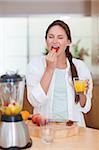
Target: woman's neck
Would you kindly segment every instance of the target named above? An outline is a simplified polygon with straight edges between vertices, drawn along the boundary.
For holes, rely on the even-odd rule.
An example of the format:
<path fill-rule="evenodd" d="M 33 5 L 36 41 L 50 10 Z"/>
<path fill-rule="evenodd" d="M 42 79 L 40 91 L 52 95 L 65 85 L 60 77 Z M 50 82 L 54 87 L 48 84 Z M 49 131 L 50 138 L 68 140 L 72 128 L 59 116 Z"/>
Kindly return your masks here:
<path fill-rule="evenodd" d="M 63 56 L 58 56 L 57 61 L 57 68 L 61 69 L 65 69 L 67 66 L 67 62 L 66 55 L 61 55 Z"/>

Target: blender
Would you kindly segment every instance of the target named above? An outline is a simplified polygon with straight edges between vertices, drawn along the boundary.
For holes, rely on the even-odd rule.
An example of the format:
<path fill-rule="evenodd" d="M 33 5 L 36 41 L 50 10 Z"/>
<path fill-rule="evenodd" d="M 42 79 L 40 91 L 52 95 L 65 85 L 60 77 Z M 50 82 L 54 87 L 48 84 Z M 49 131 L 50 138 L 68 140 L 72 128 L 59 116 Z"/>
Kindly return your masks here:
<path fill-rule="evenodd" d="M 0 76 L 0 107 L 1 113 L 0 130 L 0 149 L 5 149 L 14 150 L 25 149 L 31 147 L 32 143 L 32 141 L 29 135 L 29 133 L 28 128 L 25 122 L 22 118 L 20 111 L 22 110 L 23 102 L 24 91 L 25 85 L 25 77 L 20 75 L 16 73 L 12 73 L 8 74 L 7 72 L 7 74 Z"/>

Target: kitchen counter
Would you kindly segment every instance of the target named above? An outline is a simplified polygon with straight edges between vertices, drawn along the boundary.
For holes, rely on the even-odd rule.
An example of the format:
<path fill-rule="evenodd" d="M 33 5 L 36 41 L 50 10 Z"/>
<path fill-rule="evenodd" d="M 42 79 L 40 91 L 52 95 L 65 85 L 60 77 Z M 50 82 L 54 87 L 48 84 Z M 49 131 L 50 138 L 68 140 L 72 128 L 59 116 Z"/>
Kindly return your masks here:
<path fill-rule="evenodd" d="M 31 138 L 33 142 L 32 147 L 27 149 L 28 150 L 99 150 L 99 130 L 94 129 L 90 128 L 80 128 L 78 135 L 73 136 L 61 139 L 59 139 L 53 140 L 55 141 L 51 144 L 47 144 L 43 143 L 40 139 L 32 136 L 32 131 L 30 134 Z"/>

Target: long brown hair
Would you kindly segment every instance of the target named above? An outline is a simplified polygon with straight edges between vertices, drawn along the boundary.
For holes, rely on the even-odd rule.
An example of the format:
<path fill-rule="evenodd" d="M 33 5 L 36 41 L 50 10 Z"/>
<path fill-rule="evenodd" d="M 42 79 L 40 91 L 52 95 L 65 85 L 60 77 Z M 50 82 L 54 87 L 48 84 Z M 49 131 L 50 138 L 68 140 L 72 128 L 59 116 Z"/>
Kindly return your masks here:
<path fill-rule="evenodd" d="M 46 31 L 45 38 L 46 39 L 47 39 L 47 35 L 50 28 L 57 25 L 63 28 L 67 36 L 69 41 L 72 42 L 71 35 L 71 33 L 69 27 L 66 23 L 61 20 L 57 20 L 53 21 L 48 27 Z M 72 54 L 71 54 L 69 49 L 71 48 L 68 46 L 67 46 L 65 51 L 66 55 L 66 56 L 68 59 L 70 63 L 70 68 L 71 70 L 72 82 L 74 77 L 78 77 L 78 74 L 75 66 L 72 60 L 73 57 Z M 79 99 L 80 101 L 79 95 L 76 94 L 76 91 L 75 93 L 75 102 L 78 103 Z M 47 51 L 46 55 L 48 53 Z"/>

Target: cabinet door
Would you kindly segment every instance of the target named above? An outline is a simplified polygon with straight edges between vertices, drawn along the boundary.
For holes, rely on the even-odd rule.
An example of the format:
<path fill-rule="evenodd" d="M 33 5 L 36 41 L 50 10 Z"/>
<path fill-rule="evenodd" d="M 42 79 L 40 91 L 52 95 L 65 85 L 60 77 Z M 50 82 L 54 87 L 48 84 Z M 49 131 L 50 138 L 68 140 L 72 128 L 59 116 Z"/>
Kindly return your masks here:
<path fill-rule="evenodd" d="M 93 92 L 92 105 L 92 109 L 91 107 L 90 113 L 89 111 L 86 115 L 85 113 L 85 117 L 86 125 L 89 127 L 95 128 L 99 129 L 99 85 L 94 85 Z"/>
<path fill-rule="evenodd" d="M 28 111 L 32 114 L 33 112 L 33 108 L 31 104 L 29 102 L 27 98 L 27 90 L 25 86 L 24 97 L 23 106 L 23 110 L 27 110 Z"/>

